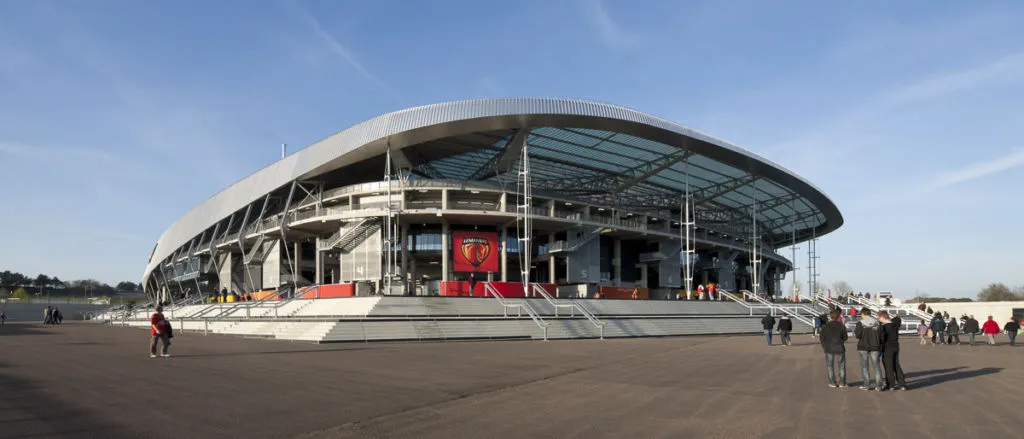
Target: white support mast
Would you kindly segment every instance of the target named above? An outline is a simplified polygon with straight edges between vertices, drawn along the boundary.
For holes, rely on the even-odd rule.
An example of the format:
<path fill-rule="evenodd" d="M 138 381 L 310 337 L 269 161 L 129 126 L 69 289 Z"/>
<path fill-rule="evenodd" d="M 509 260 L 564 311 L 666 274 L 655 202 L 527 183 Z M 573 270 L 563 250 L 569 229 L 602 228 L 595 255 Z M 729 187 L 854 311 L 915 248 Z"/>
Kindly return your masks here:
<path fill-rule="evenodd" d="M 752 215 L 752 243 L 751 260 L 752 272 L 751 276 L 752 280 L 752 292 L 755 296 L 760 297 L 759 290 L 759 268 L 760 262 L 758 254 L 757 214 L 757 180 L 752 181 L 752 205 L 751 209 Z"/>
<path fill-rule="evenodd" d="M 798 285 L 797 281 L 798 269 L 797 258 L 796 256 L 798 248 L 796 245 L 796 201 L 793 199 L 792 204 L 793 214 L 791 226 L 792 227 L 791 234 L 792 243 L 791 244 L 791 261 L 793 265 L 792 270 L 793 271 L 791 284 L 792 296 L 794 300 L 798 300 Z"/>
<path fill-rule="evenodd" d="M 817 270 L 817 261 L 819 258 L 817 255 L 817 240 L 815 231 L 812 227 L 812 234 L 811 239 L 807 242 L 808 246 L 808 282 L 809 294 L 816 296 L 819 292 L 817 289 L 817 279 L 819 274 Z"/>
<path fill-rule="evenodd" d="M 396 257 L 398 252 L 394 251 L 394 244 L 396 240 L 393 217 L 394 213 L 393 207 L 392 174 L 392 163 L 390 146 L 389 144 L 386 154 L 386 166 L 384 178 L 386 189 L 386 203 L 383 232 L 385 236 L 382 243 L 385 263 L 383 285 L 383 294 L 392 295 L 392 281 L 395 275 L 395 269 L 397 264 Z"/>
<path fill-rule="evenodd" d="M 688 300 L 692 300 L 692 291 L 691 293 L 693 275 L 692 262 L 693 256 L 695 252 L 694 247 L 694 228 L 695 224 L 694 217 L 695 215 L 693 202 L 689 185 L 688 158 L 684 164 L 684 172 L 685 176 L 684 185 L 685 190 L 681 212 L 682 215 L 680 232 L 684 235 L 681 240 L 681 244 L 683 244 L 684 286 Z"/>
<path fill-rule="evenodd" d="M 518 230 L 518 238 L 520 245 L 519 255 L 520 259 L 521 279 L 524 290 L 524 297 L 530 297 L 532 292 L 529 283 L 529 278 L 531 266 L 531 255 L 532 249 L 531 245 L 532 229 L 531 211 L 532 207 L 532 195 L 528 145 L 528 141 L 524 138 L 521 156 L 519 174 L 517 180 L 518 191 L 522 200 L 517 206 L 517 226 L 522 223 L 522 229 Z"/>

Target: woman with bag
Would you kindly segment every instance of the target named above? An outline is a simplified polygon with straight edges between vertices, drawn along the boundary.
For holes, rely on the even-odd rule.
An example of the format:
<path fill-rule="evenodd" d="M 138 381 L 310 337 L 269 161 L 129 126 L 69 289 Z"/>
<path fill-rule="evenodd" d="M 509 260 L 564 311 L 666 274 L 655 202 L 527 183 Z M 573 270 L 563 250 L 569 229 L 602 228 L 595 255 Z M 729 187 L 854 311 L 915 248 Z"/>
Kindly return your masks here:
<path fill-rule="evenodd" d="M 920 345 L 926 345 L 931 337 L 930 333 L 931 331 L 929 327 L 923 319 L 922 319 L 917 329 L 918 334 L 920 338 Z"/>

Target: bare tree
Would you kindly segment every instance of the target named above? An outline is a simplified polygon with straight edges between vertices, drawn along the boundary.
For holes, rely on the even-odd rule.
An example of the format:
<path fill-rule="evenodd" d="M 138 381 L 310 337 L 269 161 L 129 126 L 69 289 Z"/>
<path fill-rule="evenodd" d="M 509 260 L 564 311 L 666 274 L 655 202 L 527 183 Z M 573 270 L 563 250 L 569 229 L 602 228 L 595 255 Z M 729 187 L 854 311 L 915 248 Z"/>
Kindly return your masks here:
<path fill-rule="evenodd" d="M 832 285 L 834 293 L 838 295 L 843 296 L 849 295 L 853 293 L 853 289 L 847 282 L 843 281 L 835 281 Z"/>
<path fill-rule="evenodd" d="M 980 291 L 977 296 L 979 301 L 987 302 L 988 301 L 1010 301 L 1021 300 L 1022 297 L 1014 293 L 1003 283 L 992 283 Z"/>

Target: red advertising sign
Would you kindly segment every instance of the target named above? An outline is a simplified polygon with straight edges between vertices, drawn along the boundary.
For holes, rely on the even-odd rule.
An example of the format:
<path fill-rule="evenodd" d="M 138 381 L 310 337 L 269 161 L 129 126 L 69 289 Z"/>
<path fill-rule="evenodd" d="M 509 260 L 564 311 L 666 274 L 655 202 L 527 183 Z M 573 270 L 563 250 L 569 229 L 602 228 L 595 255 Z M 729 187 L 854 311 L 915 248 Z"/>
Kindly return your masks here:
<path fill-rule="evenodd" d="M 498 234 L 494 232 L 454 231 L 453 241 L 453 271 L 460 272 L 499 272 L 498 261 L 500 248 L 498 244 Z"/>

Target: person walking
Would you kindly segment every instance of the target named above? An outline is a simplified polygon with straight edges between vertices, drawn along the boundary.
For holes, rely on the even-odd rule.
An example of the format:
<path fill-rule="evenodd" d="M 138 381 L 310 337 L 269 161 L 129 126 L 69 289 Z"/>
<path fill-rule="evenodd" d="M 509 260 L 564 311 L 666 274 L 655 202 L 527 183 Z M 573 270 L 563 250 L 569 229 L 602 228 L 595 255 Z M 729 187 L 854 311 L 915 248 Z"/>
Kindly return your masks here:
<path fill-rule="evenodd" d="M 946 324 L 942 317 L 941 313 L 936 312 L 931 322 L 931 328 L 933 332 L 932 340 L 932 344 L 945 344 L 945 337 Z"/>
<path fill-rule="evenodd" d="M 845 343 L 848 338 L 847 330 L 839 320 L 840 311 L 834 310 L 829 313 L 830 320 L 822 329 L 820 340 L 824 353 L 829 387 L 834 388 L 843 388 L 847 387 L 846 378 L 846 370 Z"/>
<path fill-rule="evenodd" d="M 162 343 L 161 357 L 169 357 L 168 349 L 170 344 L 170 324 L 164 317 L 162 313 L 163 307 L 158 305 L 150 319 L 151 340 L 150 347 L 150 358 L 157 358 L 157 347 L 158 341 Z"/>
<path fill-rule="evenodd" d="M 814 322 L 813 337 L 819 337 L 821 327 L 827 322 L 827 318 L 825 314 L 820 314 L 814 318 Z"/>
<path fill-rule="evenodd" d="M 47 306 L 44 310 L 44 315 L 43 324 L 50 324 L 52 316 L 52 310 L 50 306 Z"/>
<path fill-rule="evenodd" d="M 1009 346 L 1015 346 L 1015 341 L 1017 334 L 1020 329 L 1020 325 L 1015 318 L 1011 317 L 1011 319 L 1005 324 L 1003 328 L 1007 335 L 1009 339 Z"/>
<path fill-rule="evenodd" d="M 958 322 L 956 318 L 951 318 L 947 326 L 947 344 L 951 344 L 955 341 L 957 345 L 962 344 L 959 337 L 960 329 Z"/>
<path fill-rule="evenodd" d="M 787 315 L 783 314 L 778 322 L 777 329 L 779 333 L 782 344 L 787 346 L 791 346 L 790 335 L 793 328 L 793 324 L 791 319 L 789 319 Z"/>
<path fill-rule="evenodd" d="M 987 336 L 988 344 L 993 346 L 997 345 L 996 344 L 994 336 L 1000 332 L 999 325 L 994 321 L 992 316 L 988 316 L 988 319 L 985 323 L 982 328 L 983 333 Z"/>
<path fill-rule="evenodd" d="M 963 331 L 968 337 L 969 342 L 970 346 L 975 346 L 975 338 L 976 334 L 980 332 L 979 322 L 971 316 L 964 321 L 963 327 Z"/>
<path fill-rule="evenodd" d="M 6 314 L 2 311 L 0 311 L 0 326 L 4 325 L 5 323 L 6 318 Z"/>
<path fill-rule="evenodd" d="M 855 326 L 854 334 L 858 340 L 857 347 L 860 363 L 862 379 L 861 390 L 869 390 L 873 388 L 879 391 L 883 390 L 881 357 L 882 349 L 880 332 L 881 324 L 872 314 L 870 308 L 864 307 L 861 311 L 861 319 Z M 874 371 L 874 386 L 872 386 L 871 372 Z"/>
<path fill-rule="evenodd" d="M 899 361 L 899 327 L 892 322 L 887 311 L 883 310 L 878 313 L 879 320 L 882 324 L 880 338 L 882 349 L 882 361 L 885 369 L 886 381 L 890 389 L 905 391 L 906 387 L 905 376 Z"/>
<path fill-rule="evenodd" d="M 771 346 L 772 344 L 772 331 L 776 323 L 774 318 L 770 315 L 765 315 L 761 320 L 761 321 L 768 345 Z"/>
<path fill-rule="evenodd" d="M 474 296 L 475 287 L 477 283 L 477 281 L 474 273 L 471 273 L 468 280 L 469 288 L 469 292 L 468 296 L 472 297 L 473 296 Z M 532 295 L 532 290 L 531 293 Z"/>
<path fill-rule="evenodd" d="M 919 323 L 917 330 L 920 340 L 920 345 L 924 346 L 928 344 L 928 334 L 930 330 L 927 324 L 923 318 Z"/>

